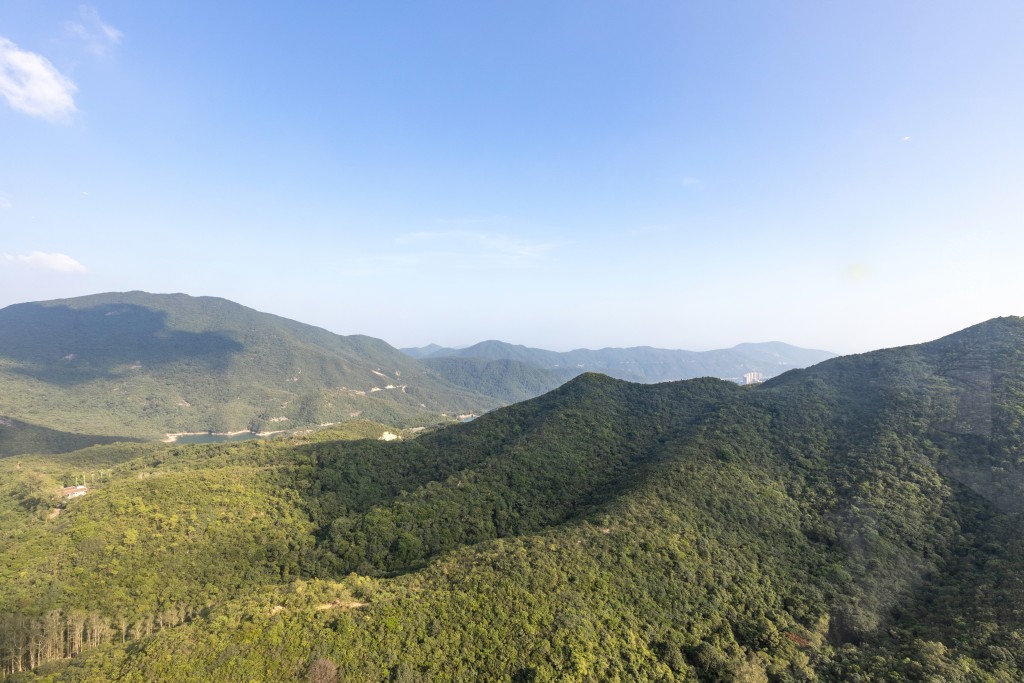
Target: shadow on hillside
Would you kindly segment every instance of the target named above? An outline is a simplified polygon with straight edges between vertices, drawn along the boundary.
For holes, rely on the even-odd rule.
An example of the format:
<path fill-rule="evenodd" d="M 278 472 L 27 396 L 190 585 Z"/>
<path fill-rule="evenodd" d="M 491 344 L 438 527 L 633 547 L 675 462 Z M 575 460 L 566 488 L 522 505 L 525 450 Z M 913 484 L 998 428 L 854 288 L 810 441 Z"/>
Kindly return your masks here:
<path fill-rule="evenodd" d="M 881 621 L 872 640 L 884 640 L 894 634 L 911 629 L 917 642 L 956 642 L 976 648 L 973 657 L 997 656 L 1017 649 L 1018 635 L 1023 622 L 1019 608 L 1019 577 L 1024 566 L 1024 545 L 1021 541 L 1022 521 L 1019 514 L 1006 511 L 986 497 L 957 482 L 952 501 L 957 511 L 957 532 L 950 537 L 948 546 L 932 570 L 910 585 L 910 589 Z"/>
<path fill-rule="evenodd" d="M 171 364 L 184 363 L 200 366 L 205 372 L 218 372 L 227 368 L 232 355 L 243 351 L 243 345 L 226 334 L 213 332 L 191 332 L 169 329 L 166 323 L 166 313 L 131 304 L 109 304 L 83 309 L 35 304 L 22 304 L 9 311 L 5 323 L 0 329 L 0 355 L 21 364 L 14 371 L 58 386 L 69 386 L 98 379 L 120 379 L 139 372 L 148 373 Z"/>
<path fill-rule="evenodd" d="M 0 416 L 0 459 L 13 456 L 30 454 L 39 455 L 51 455 L 71 452 L 92 446 L 120 442 L 143 442 L 142 439 L 122 436 L 94 435 L 65 432 Z"/>

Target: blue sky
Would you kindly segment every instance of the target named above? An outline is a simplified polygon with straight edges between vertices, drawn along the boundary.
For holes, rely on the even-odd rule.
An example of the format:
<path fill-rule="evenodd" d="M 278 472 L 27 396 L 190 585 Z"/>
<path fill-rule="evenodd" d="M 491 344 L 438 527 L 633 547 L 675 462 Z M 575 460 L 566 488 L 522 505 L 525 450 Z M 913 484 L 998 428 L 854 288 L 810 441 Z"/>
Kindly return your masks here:
<path fill-rule="evenodd" d="M 0 304 L 133 289 L 218 296 L 345 334 L 369 334 L 399 345 L 465 345 L 487 338 L 557 349 L 635 345 L 703 349 L 774 339 L 846 353 L 926 340 L 997 315 L 1024 314 L 1024 3 L 1013 1 L 702 2 L 676 1 L 325 3 L 200 2 L 79 2 L 6 0 L 0 6 Z"/>

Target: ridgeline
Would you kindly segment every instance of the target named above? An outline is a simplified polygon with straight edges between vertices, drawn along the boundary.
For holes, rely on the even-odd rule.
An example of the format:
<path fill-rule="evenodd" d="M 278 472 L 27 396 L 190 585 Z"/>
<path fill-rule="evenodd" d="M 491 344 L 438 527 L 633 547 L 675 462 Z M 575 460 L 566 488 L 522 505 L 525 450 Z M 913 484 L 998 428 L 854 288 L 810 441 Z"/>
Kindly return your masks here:
<path fill-rule="evenodd" d="M 559 352 L 490 340 L 459 349 L 441 347 L 435 344 L 419 348 L 406 348 L 401 350 L 412 357 L 432 361 L 459 359 L 473 359 L 489 361 L 513 361 L 547 371 L 566 379 L 587 372 L 596 372 L 633 382 L 652 383 L 710 376 L 742 383 L 746 373 L 759 373 L 765 378 L 770 378 L 789 370 L 806 367 L 834 357 L 835 353 L 797 347 L 781 342 L 743 343 L 732 348 L 699 352 L 648 347 L 587 349 Z"/>

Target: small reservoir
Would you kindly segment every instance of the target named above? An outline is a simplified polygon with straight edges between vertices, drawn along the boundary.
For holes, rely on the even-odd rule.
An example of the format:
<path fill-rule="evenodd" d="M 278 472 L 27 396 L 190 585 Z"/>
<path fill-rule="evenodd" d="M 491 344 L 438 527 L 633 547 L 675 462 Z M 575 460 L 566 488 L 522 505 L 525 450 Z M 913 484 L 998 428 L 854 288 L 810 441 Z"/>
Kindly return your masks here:
<path fill-rule="evenodd" d="M 180 436 L 174 440 L 174 444 L 203 444 L 242 441 L 261 438 L 266 438 L 266 435 L 261 436 L 250 432 L 244 432 L 237 434 L 209 434 L 205 433 L 201 434 L 189 434 Z"/>

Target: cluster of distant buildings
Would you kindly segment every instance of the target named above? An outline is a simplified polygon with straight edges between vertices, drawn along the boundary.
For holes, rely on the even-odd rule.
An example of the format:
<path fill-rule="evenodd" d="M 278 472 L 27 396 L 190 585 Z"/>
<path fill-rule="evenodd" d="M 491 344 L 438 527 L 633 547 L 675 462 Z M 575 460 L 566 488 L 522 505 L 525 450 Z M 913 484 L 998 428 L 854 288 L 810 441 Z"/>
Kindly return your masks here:
<path fill-rule="evenodd" d="M 759 372 L 748 372 L 743 375 L 743 384 L 748 385 L 760 383 L 764 381 L 763 373 Z"/>

